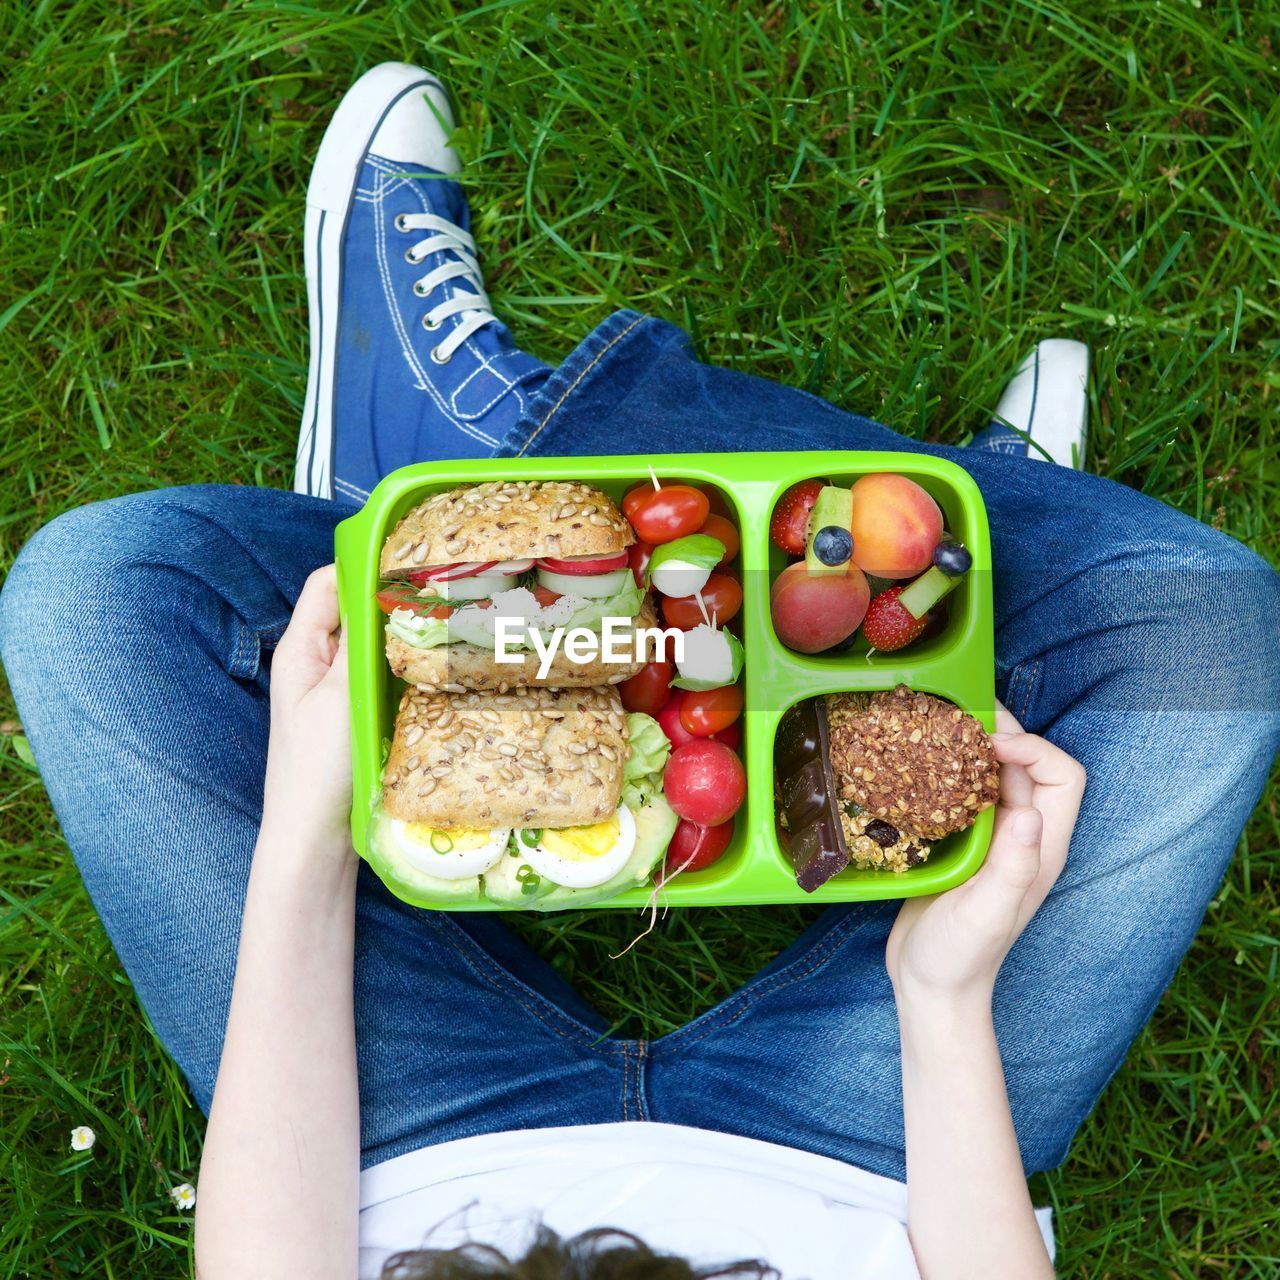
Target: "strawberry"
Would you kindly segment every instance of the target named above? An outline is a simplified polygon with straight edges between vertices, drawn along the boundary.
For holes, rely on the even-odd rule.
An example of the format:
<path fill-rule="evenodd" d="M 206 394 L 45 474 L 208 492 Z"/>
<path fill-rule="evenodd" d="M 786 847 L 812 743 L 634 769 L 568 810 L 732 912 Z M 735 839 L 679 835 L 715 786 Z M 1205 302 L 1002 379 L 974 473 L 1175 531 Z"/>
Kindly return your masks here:
<path fill-rule="evenodd" d="M 809 516 L 823 486 L 821 481 L 812 479 L 800 482 L 790 487 L 775 506 L 770 523 L 770 539 L 777 546 L 791 556 L 804 555 Z"/>
<path fill-rule="evenodd" d="M 872 597 L 862 624 L 863 633 L 874 650 L 888 652 L 900 649 L 916 640 L 925 629 L 928 615 L 916 619 L 898 600 L 907 584 L 898 584 Z"/>

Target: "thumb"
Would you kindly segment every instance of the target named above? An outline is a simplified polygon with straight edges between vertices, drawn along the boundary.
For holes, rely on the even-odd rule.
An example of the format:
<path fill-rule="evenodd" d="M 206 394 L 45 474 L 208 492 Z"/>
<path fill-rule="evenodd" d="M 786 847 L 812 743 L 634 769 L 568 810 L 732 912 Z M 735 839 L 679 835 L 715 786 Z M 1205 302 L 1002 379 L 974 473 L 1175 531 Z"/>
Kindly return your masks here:
<path fill-rule="evenodd" d="M 975 879 L 980 892 L 994 911 L 1016 917 L 1023 900 L 1037 879 L 1041 864 L 1042 815 L 1034 807 L 1012 809 L 1000 815 L 986 861 Z"/>

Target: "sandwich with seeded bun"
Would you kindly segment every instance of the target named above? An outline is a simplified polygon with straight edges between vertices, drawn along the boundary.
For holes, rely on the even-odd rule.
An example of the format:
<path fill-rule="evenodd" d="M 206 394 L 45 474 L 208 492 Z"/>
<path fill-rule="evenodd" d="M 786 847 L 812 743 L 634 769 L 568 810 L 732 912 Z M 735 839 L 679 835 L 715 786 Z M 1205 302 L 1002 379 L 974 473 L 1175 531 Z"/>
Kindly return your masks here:
<path fill-rule="evenodd" d="M 587 484 L 568 481 L 497 481 L 460 486 L 431 496 L 401 517 L 381 552 L 379 605 L 387 615 L 386 650 L 393 672 L 425 693 L 446 689 L 494 689 L 535 685 L 582 687 L 625 680 L 642 668 L 644 661 L 570 662 L 562 652 L 542 676 L 531 630 L 545 637 L 558 628 L 601 631 L 606 618 L 622 620 L 613 624 L 614 652 L 635 652 L 631 627 L 654 627 L 656 618 L 628 565 L 628 548 L 636 541 L 633 529 L 610 497 Z M 499 663 L 495 658 L 500 619 L 505 620 L 507 654 L 523 661 Z"/>
<path fill-rule="evenodd" d="M 670 746 L 660 727 L 649 716 L 625 713 L 615 689 L 605 687 L 552 689 L 536 686 L 503 694 L 479 691 L 423 693 L 409 688 L 402 697 L 383 774 L 383 797 L 371 823 L 368 859 L 392 892 L 417 906 L 450 908 L 472 903 L 552 909 L 602 900 L 646 881 L 666 850 L 678 820 L 663 796 L 662 776 Z"/>

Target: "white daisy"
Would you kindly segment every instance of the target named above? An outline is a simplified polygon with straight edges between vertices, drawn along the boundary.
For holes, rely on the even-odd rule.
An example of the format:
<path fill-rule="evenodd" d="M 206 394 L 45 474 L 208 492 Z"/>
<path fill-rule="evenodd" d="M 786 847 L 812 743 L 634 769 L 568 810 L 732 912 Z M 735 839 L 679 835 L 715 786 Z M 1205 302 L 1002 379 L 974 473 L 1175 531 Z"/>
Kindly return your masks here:
<path fill-rule="evenodd" d="M 96 1141 L 96 1135 L 93 1129 L 87 1126 L 81 1125 L 72 1129 L 70 1137 L 70 1149 L 77 1152 L 88 1151 L 93 1147 Z"/>
<path fill-rule="evenodd" d="M 196 1189 L 191 1183 L 183 1183 L 171 1189 L 170 1196 L 176 1207 L 180 1210 L 189 1210 L 195 1207 L 196 1199 Z"/>

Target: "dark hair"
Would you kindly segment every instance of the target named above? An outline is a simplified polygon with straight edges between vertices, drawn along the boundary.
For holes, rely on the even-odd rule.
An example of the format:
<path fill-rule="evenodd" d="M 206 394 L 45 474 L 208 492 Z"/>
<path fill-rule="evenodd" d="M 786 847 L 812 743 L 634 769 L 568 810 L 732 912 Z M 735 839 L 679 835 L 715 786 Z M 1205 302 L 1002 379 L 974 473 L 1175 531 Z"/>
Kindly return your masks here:
<path fill-rule="evenodd" d="M 380 1280 L 714 1280 L 780 1280 L 780 1273 L 761 1260 L 744 1260 L 698 1266 L 679 1256 L 656 1252 L 635 1235 L 613 1228 L 591 1229 L 565 1240 L 541 1223 L 530 1246 L 520 1258 L 512 1260 L 496 1248 L 471 1242 L 451 1249 L 424 1249 L 401 1252 L 390 1258 L 384 1265 Z"/>

